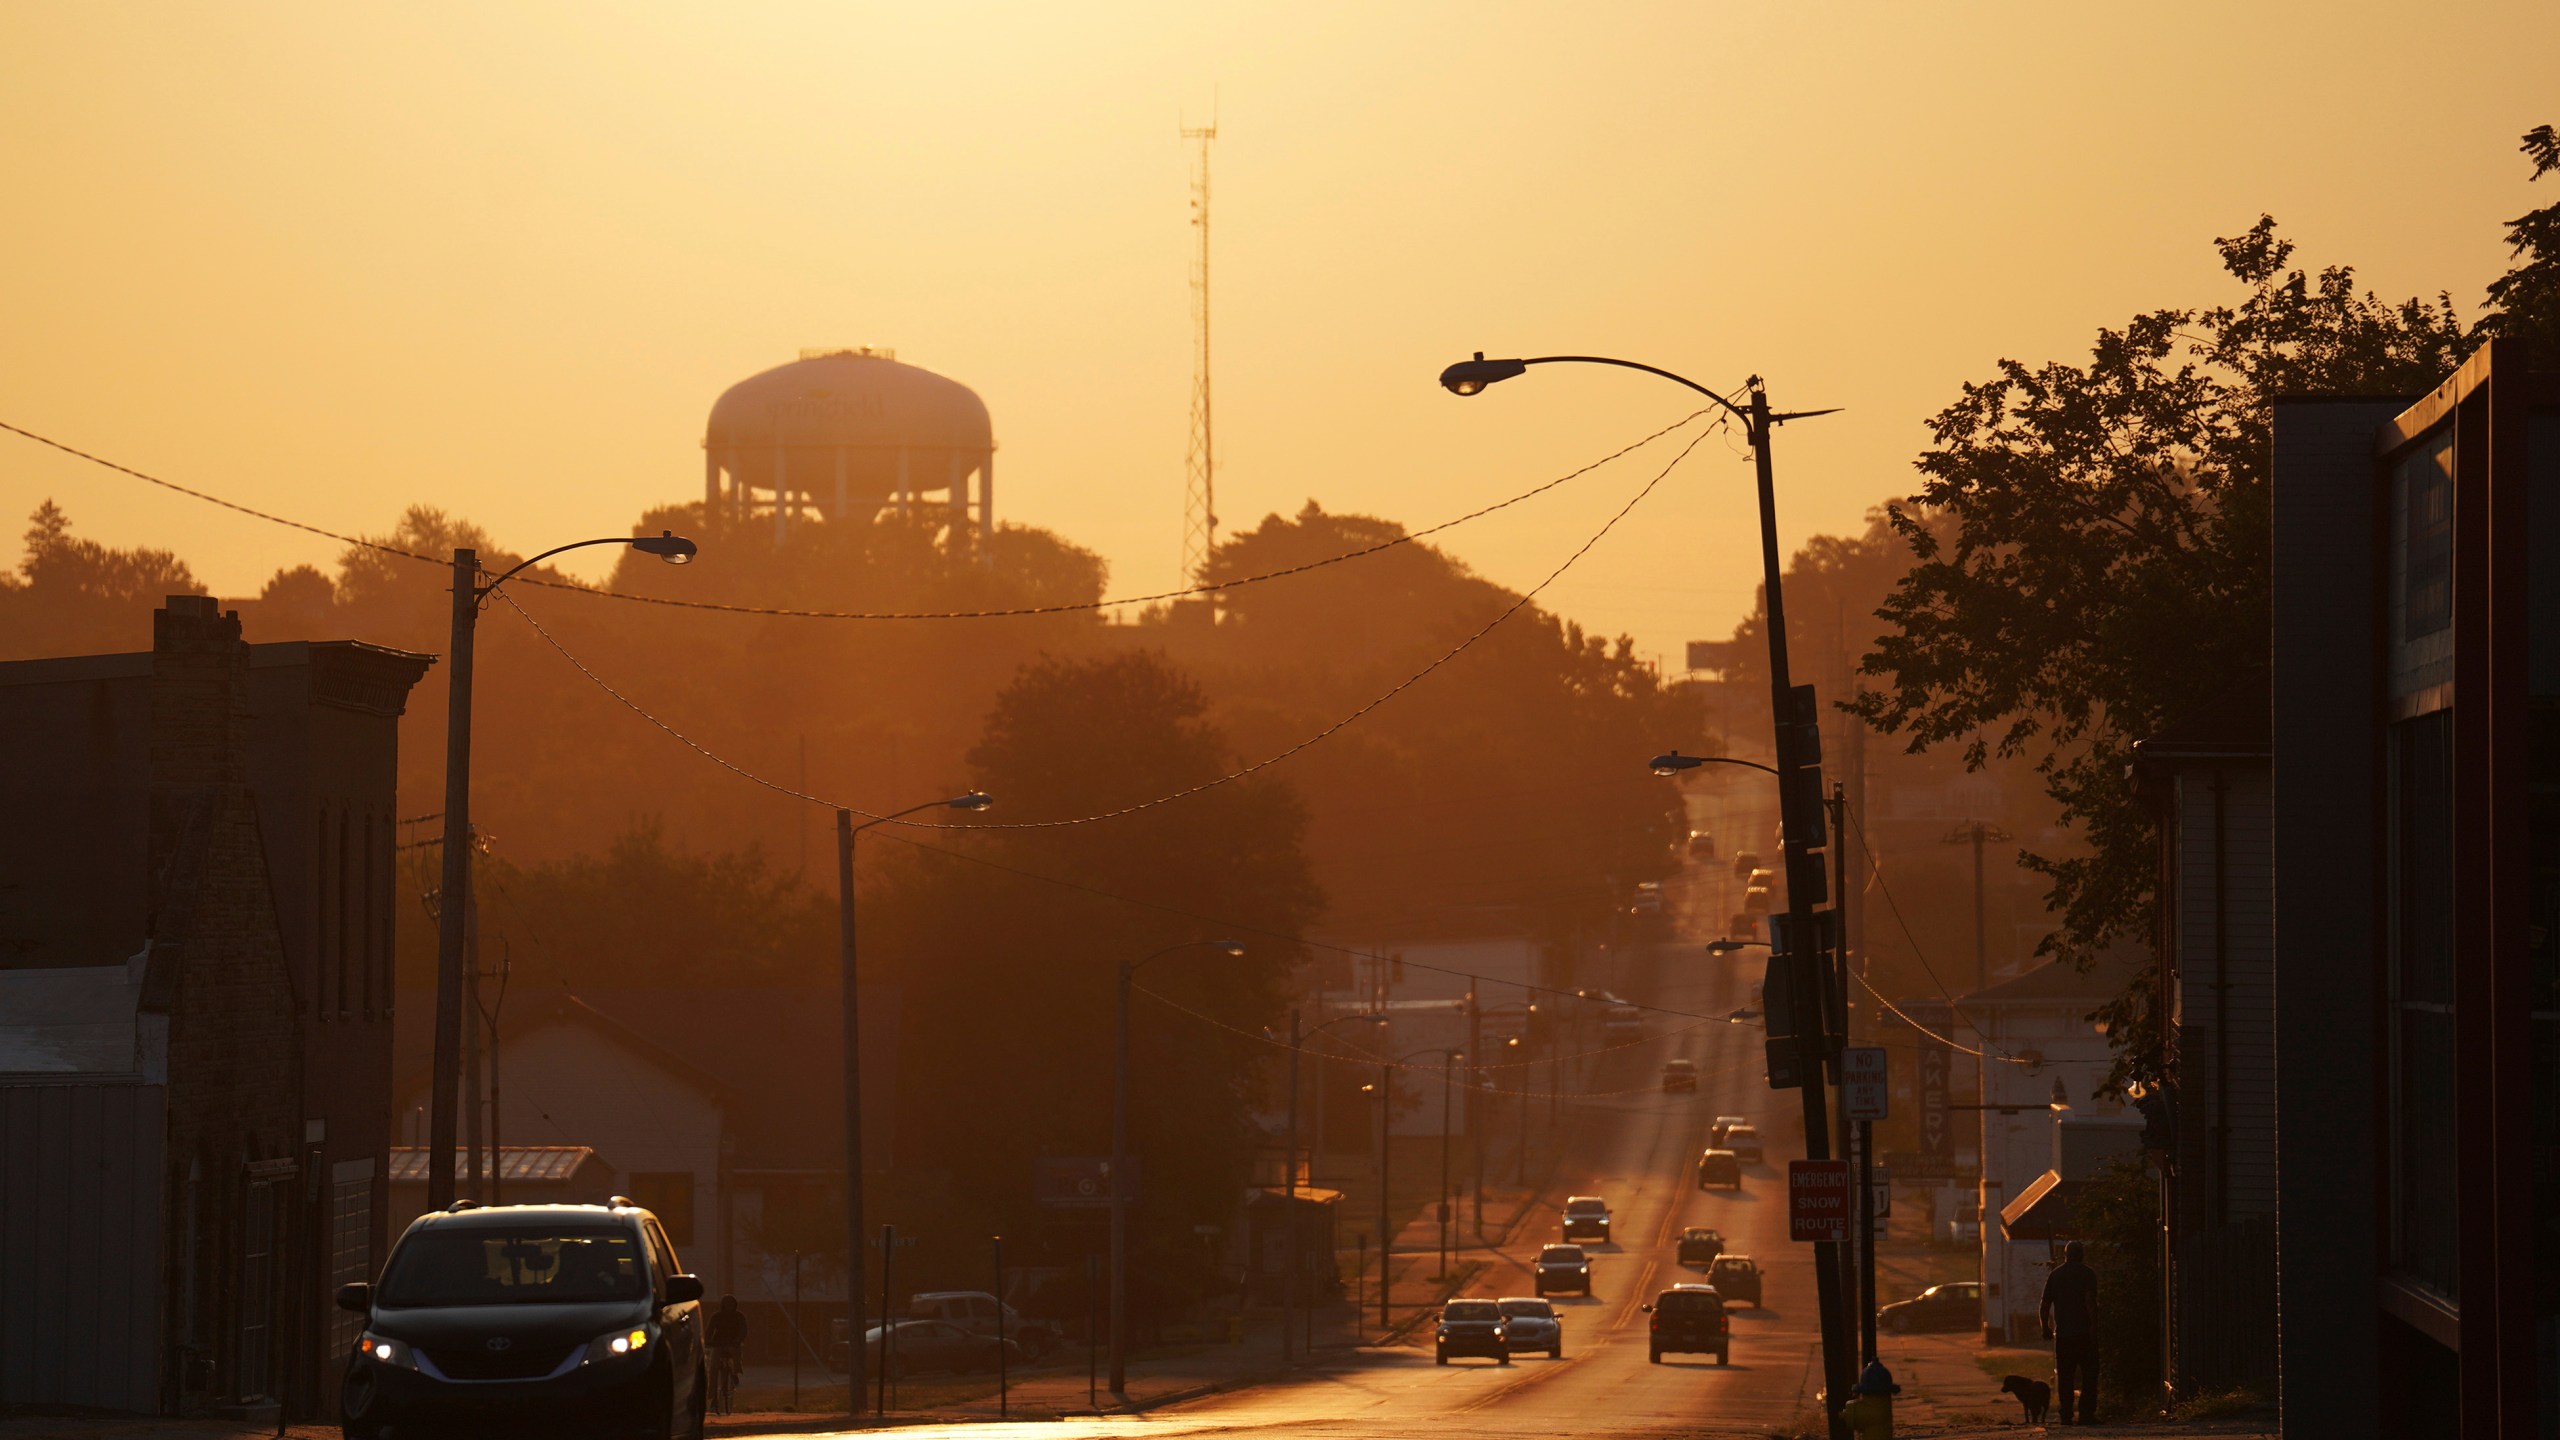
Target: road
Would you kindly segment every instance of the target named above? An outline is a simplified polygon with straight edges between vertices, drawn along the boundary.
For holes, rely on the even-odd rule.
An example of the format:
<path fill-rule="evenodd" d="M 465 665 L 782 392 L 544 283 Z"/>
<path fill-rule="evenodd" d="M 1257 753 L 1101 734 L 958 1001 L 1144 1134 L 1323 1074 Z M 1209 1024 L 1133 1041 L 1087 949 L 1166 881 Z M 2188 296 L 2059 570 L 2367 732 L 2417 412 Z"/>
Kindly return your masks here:
<path fill-rule="evenodd" d="M 1533 1291 L 1524 1261 L 1556 1233 L 1554 1201 L 1571 1192 L 1605 1195 L 1615 1211 L 1616 1242 L 1597 1249 L 1592 1297 L 1555 1297 L 1566 1328 L 1564 1359 L 1522 1356 L 1507 1367 L 1472 1359 L 1435 1367 L 1427 1346 L 1134 1417 L 1070 1422 L 1072 1429 L 1165 1436 L 1285 1432 L 1292 1436 L 1733 1433 L 1765 1434 L 1810 1410 L 1821 1381 L 1809 1247 L 1789 1243 L 1785 1233 L 1783 1160 L 1800 1151 L 1799 1093 L 1768 1090 L 1757 1027 L 1656 1019 L 1653 1039 L 1591 1060 L 1564 1117 L 1578 1144 L 1560 1161 L 1545 1213 L 1524 1224 L 1504 1258 L 1469 1293 L 1518 1296 Z M 1766 952 L 1709 958 L 1702 938 L 1739 893 L 1724 868 L 1734 847 L 1767 832 L 1774 809 L 1735 784 L 1729 799 L 1696 795 L 1692 815 L 1714 828 L 1727 861 L 1698 868 L 1674 884 L 1685 931 L 1700 937 L 1637 947 L 1582 978 L 1628 998 L 1698 1015 L 1723 1015 L 1748 1003 Z M 1643 1304 L 1665 1285 L 1699 1277 L 1675 1265 L 1675 1237 L 1688 1224 L 1721 1229 L 1729 1249 L 1758 1257 L 1766 1270 L 1764 1305 L 1734 1308 L 1732 1365 L 1720 1368 L 1711 1356 L 1675 1355 L 1650 1364 Z M 1742 1191 L 1698 1191 L 1692 1169 L 1716 1113 L 1749 1115 L 1767 1138 L 1771 1162 L 1747 1167 Z M 1675 1054 L 1696 1060 L 1702 1080 L 1695 1096 L 1660 1093 L 1660 1064 Z M 1054 1440 L 1058 1425 L 1026 1427 Z"/>

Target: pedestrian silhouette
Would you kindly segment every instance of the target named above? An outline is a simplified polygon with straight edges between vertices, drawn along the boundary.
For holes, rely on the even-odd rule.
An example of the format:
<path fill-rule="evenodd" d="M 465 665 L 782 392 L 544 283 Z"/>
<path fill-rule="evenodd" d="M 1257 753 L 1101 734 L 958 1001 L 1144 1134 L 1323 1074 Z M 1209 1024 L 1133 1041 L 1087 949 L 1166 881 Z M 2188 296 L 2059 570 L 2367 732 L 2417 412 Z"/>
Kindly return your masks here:
<path fill-rule="evenodd" d="M 2066 1245 L 2064 1262 L 2049 1272 L 2038 1313 L 2043 1335 L 2055 1343 L 2056 1379 L 2061 1423 L 2095 1423 L 2099 1363 L 2096 1330 L 2098 1284 L 2094 1271 L 2085 1263 L 2083 1243 L 2075 1239 Z"/>

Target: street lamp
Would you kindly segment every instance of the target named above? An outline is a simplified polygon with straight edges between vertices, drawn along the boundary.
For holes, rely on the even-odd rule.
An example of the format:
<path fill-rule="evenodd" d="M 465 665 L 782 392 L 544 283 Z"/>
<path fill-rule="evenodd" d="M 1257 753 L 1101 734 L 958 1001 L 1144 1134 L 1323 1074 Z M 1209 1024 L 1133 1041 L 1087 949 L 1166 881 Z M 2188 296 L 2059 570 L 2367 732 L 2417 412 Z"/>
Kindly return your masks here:
<path fill-rule="evenodd" d="M 697 548 L 693 541 L 664 530 L 659 536 L 608 536 L 563 545 L 540 553 L 483 584 L 476 549 L 464 546 L 453 551 L 446 777 L 436 1002 L 433 1039 L 428 1208 L 441 1210 L 453 1204 L 461 1064 L 466 921 L 471 878 L 470 778 L 473 659 L 477 615 L 486 598 L 524 569 L 567 551 L 599 545 L 623 544 L 676 565 L 691 563 Z"/>
<path fill-rule="evenodd" d="M 1458 1052 L 1442 1047 L 1427 1047 L 1396 1058 L 1380 1057 L 1379 1079 L 1373 1089 L 1379 1103 L 1379 1156 L 1378 1161 L 1380 1264 L 1379 1316 L 1382 1330 L 1393 1326 L 1390 1312 L 1394 1229 L 1390 1223 L 1391 1204 L 1390 1165 L 1392 1132 L 1393 1072 L 1397 1067 L 1422 1056 L 1442 1055 L 1445 1067 L 1452 1066 Z M 1447 1189 L 1447 1144 L 1446 1103 L 1444 1098 L 1442 1190 L 1444 1202 Z M 1445 1227 L 1444 1223 L 1443 1271 L 1445 1275 Z"/>
<path fill-rule="evenodd" d="M 1294 1009 L 1291 1014 L 1288 1117 L 1284 1163 L 1287 1198 L 1287 1273 L 1283 1285 L 1282 1359 L 1285 1365 L 1295 1359 L 1295 1320 L 1303 1268 L 1300 1219 L 1296 1207 L 1301 1058 L 1305 1042 L 1338 1024 L 1357 1022 L 1382 1025 L 1390 1022 L 1384 1013 L 1361 1013 L 1341 1015 L 1302 1032 L 1300 1012 Z"/>
<path fill-rule="evenodd" d="M 1721 756 L 1686 756 L 1674 749 L 1652 759 L 1649 763 L 1652 773 L 1658 776 L 1669 777 L 1706 764 L 1731 764 L 1757 770 L 1774 776 L 1780 774 L 1774 767 L 1745 759 Z"/>
<path fill-rule="evenodd" d="M 1816 714 L 1811 686 L 1798 691 L 1791 681 L 1782 590 L 1783 564 L 1777 529 L 1771 440 L 1776 425 L 1833 411 L 1773 413 L 1760 377 L 1749 378 L 1747 409 L 1695 381 L 1658 367 L 1613 357 L 1560 355 L 1489 360 L 1479 353 L 1442 371 L 1439 382 L 1457 396 L 1471 396 L 1542 363 L 1594 364 L 1643 371 L 1702 395 L 1743 425 L 1755 462 L 1769 657 L 1775 772 L 1780 781 L 1780 807 L 1793 953 L 1788 967 L 1798 999 L 1793 1011 L 1800 1017 L 1794 1067 L 1802 1087 L 1807 1159 L 1829 1159 L 1830 1137 L 1822 1066 L 1829 1056 L 1816 958 L 1812 948 L 1814 906 L 1823 898 L 1827 883 L 1819 850 L 1823 819 Z M 1816 1243 L 1817 1302 L 1822 1322 L 1826 1403 L 1833 1435 L 1845 1434 L 1840 1412 L 1851 1378 L 1839 1248 L 1833 1241 Z M 1670 753 L 1670 774 L 1692 767 L 1679 761 L 1703 760 Z"/>
<path fill-rule="evenodd" d="M 856 812 L 839 808 L 836 814 L 839 928 L 847 1254 L 847 1306 L 850 1337 L 849 1412 L 857 1412 L 864 1389 L 866 1324 L 863 1310 L 866 1276 L 865 1180 L 863 1167 L 858 984 L 858 937 L 855 882 L 856 838 L 864 830 L 938 807 L 978 813 L 993 806 L 993 797 L 973 789 L 955 797 L 925 802 L 856 823 Z"/>
<path fill-rule="evenodd" d="M 1110 1256 L 1111 1264 L 1109 1389 L 1125 1400 L 1127 1353 L 1127 1274 L 1126 1269 L 1128 1190 L 1127 1116 L 1129 1065 L 1130 1005 L 1133 974 L 1146 963 L 1180 950 L 1201 947 L 1213 948 L 1229 958 L 1242 958 L 1246 952 L 1243 943 L 1233 940 L 1195 940 L 1175 943 L 1134 960 L 1124 960 L 1118 968 L 1116 1049 L 1110 1184 Z"/>

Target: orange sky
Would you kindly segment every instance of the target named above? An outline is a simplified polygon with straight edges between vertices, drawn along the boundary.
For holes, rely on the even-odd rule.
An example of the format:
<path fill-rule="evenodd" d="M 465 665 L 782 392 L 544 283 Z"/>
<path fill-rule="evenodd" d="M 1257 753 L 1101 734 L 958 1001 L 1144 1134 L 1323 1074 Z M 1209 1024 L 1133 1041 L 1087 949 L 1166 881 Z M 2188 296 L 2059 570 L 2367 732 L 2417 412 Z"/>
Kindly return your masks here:
<path fill-rule="evenodd" d="M 1622 353 L 1726 385 L 1760 371 L 1781 408 L 1849 407 L 1779 438 L 1784 532 L 1853 528 L 1867 505 L 1905 490 L 1924 418 L 1999 356 L 2079 355 L 2091 328 L 2150 306 L 2222 300 L 2209 242 L 2272 210 L 2312 264 L 2350 262 L 2387 295 L 2449 288 L 2468 314 L 2504 260 L 2500 222 L 2537 203 L 2515 137 L 2560 114 L 2560 5 L 2271 4 L 1110 4 L 509 4 L 421 6 L 83 3 L 1 9 L 0 418 L 327 528 L 383 530 L 414 500 L 470 514 L 520 550 L 622 528 L 647 504 L 699 495 L 702 417 L 724 385 L 812 346 L 875 343 L 976 387 L 996 419 L 1000 516 L 1050 526 L 1106 554 L 1121 592 L 1175 581 L 1188 392 L 1187 157 L 1175 129 L 1215 106 L 1221 509 L 1231 529 L 1308 498 L 1425 524 L 1549 477 L 1686 411 L 1683 393 L 1626 373 L 1546 371 L 1461 403 L 1431 382 L 1467 351 Z M 1681 640 L 1728 634 L 1758 575 L 1747 463 L 1716 441 L 1550 595 L 1564 612 L 1676 659 Z M 0 437 L 0 523 L 54 496 L 91 537 L 177 548 L 226 594 L 333 549 Z M 1450 548 L 1507 584 L 1534 582 L 1642 482 L 1621 468 L 1447 537 Z"/>

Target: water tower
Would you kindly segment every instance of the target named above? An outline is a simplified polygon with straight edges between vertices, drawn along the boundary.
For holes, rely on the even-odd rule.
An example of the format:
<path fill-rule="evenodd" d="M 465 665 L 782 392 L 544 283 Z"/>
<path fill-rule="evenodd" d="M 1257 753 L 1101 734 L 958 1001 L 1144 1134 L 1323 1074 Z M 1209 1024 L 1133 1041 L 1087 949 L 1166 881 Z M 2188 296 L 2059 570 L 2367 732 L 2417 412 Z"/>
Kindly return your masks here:
<path fill-rule="evenodd" d="M 769 518 L 780 543 L 793 525 L 815 519 L 867 522 L 886 508 L 904 517 L 925 504 L 943 507 L 956 539 L 974 523 L 981 543 L 992 534 L 992 438 L 987 407 L 969 387 L 922 368 L 900 363 L 888 349 L 804 350 L 797 361 L 767 370 L 731 386 L 712 407 L 705 437 L 705 521 L 741 525 Z"/>

